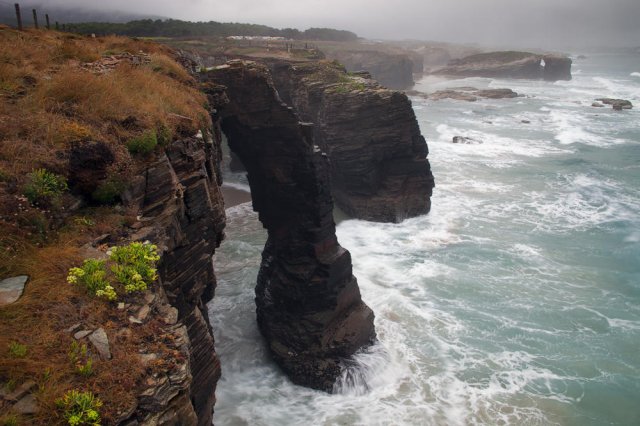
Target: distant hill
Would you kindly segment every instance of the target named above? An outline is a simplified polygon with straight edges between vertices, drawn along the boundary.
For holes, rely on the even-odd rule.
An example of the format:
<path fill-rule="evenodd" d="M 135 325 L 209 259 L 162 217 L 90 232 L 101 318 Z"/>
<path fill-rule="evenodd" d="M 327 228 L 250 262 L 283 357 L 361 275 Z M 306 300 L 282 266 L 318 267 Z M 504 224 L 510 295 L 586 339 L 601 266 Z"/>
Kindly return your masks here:
<path fill-rule="evenodd" d="M 81 7 L 77 8 L 73 8 L 61 6 L 49 5 L 45 2 L 29 2 L 17 1 L 20 5 L 22 13 L 24 25 L 32 26 L 32 9 L 36 9 L 38 13 L 40 22 L 44 24 L 44 15 L 48 13 L 52 24 L 56 21 L 63 23 L 94 22 L 109 22 L 122 23 L 134 20 L 147 19 L 157 19 L 165 17 L 155 15 L 146 15 L 117 11 L 107 11 L 95 10 Z M 0 23 L 13 26 L 16 26 L 16 21 L 14 5 L 15 1 L 0 1 Z"/>
<path fill-rule="evenodd" d="M 357 35 L 353 32 L 328 28 L 311 28 L 303 31 L 293 28 L 279 29 L 259 24 L 207 22 L 193 22 L 171 19 L 144 19 L 124 23 L 106 22 L 92 22 L 76 23 L 66 26 L 69 31 L 85 34 L 113 34 L 130 36 L 165 37 L 220 36 L 224 37 L 229 36 L 260 36 L 283 37 L 291 39 L 335 41 L 354 41 L 358 39 Z"/>
<path fill-rule="evenodd" d="M 129 36 L 167 37 L 214 36 L 262 36 L 283 37 L 291 39 L 334 41 L 355 41 L 359 37 L 354 33 L 349 31 L 326 28 L 310 28 L 304 31 L 293 28 L 279 29 L 259 24 L 208 22 L 192 22 L 173 19 L 168 19 L 158 16 L 141 15 L 116 11 L 103 11 L 84 8 L 74 8 L 59 6 L 53 6 L 37 2 L 20 2 L 22 13 L 23 24 L 28 27 L 33 25 L 31 12 L 32 8 L 37 10 L 40 24 L 44 26 L 44 15 L 48 13 L 52 26 L 56 21 L 62 24 L 66 24 L 67 30 L 83 34 L 113 34 Z M 15 26 L 16 20 L 13 2 L 5 1 L 0 1 L 0 24 Z"/>

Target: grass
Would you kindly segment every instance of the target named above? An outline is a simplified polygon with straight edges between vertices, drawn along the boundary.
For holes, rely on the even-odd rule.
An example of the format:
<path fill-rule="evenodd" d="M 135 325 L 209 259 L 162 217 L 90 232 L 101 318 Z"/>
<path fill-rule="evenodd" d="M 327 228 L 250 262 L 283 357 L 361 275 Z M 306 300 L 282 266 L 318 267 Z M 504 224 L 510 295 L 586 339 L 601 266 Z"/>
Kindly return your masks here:
<path fill-rule="evenodd" d="M 210 125 L 205 96 L 199 92 L 192 77 L 175 62 L 169 48 L 151 42 L 117 37 L 92 38 L 51 31 L 16 31 L 0 25 L 0 278 L 23 274 L 31 276 L 25 292 L 18 302 L 0 308 L 0 387 L 14 388 L 31 379 L 38 384 L 34 394 L 40 409 L 39 415 L 23 418 L 0 408 L 0 424 L 65 425 L 64 414 L 55 403 L 69 391 L 90 392 L 103 403 L 100 412 L 103 424 L 112 424 L 120 412 L 126 412 L 134 402 L 143 385 L 145 375 L 168 370 L 177 356 L 161 342 L 171 337 L 163 323 L 153 317 L 143 324 L 130 327 L 127 310 L 119 310 L 66 281 L 69 269 L 84 262 L 81 246 L 106 233 L 125 237 L 136 214 L 107 206 L 91 208 L 91 204 L 116 202 L 124 184 L 173 138 L 193 134 Z M 114 155 L 106 177 L 87 195 L 74 185 L 68 161 L 71 148 L 89 141 L 105 142 Z M 75 340 L 66 329 L 77 323 L 105 330 L 111 343 L 112 360 L 86 359 L 81 349 L 74 362 L 70 362 L 69 349 Z M 60 205 L 56 208 L 32 204 L 23 193 L 30 183 L 29 173 L 41 169 L 68 182 L 68 190 L 59 185 Z M 149 61 L 137 66 L 123 62 L 108 72 L 100 73 L 82 64 L 102 60 L 103 56 L 125 52 L 147 55 Z M 132 154 L 127 147 L 127 142 L 151 134 L 157 135 L 146 155 Z M 140 352 L 161 353 L 160 362 L 144 367 L 138 356 Z M 79 210 L 68 209 L 79 199 L 84 199 L 90 206 Z M 42 188 L 49 190 L 50 179 L 44 179 Z"/>
<path fill-rule="evenodd" d="M 205 107 L 206 97 L 197 90 L 194 79 L 173 58 L 169 48 L 154 43 L 120 37 L 88 38 L 50 31 L 30 31 L 20 32 L 0 26 L 0 166 L 3 173 L 20 181 L 25 174 L 36 168 L 45 168 L 55 173 L 64 171 L 64 159 L 59 157 L 71 144 L 93 139 L 109 143 L 118 160 L 114 168 L 125 169 L 131 158 L 125 146 L 128 140 L 140 137 L 150 131 L 162 131 L 174 136 L 194 134 L 199 129 L 208 125 L 208 115 Z M 104 54 L 113 52 L 145 53 L 151 61 L 138 67 L 124 62 L 108 73 L 95 73 L 82 67 L 83 63 L 99 60 Z"/>

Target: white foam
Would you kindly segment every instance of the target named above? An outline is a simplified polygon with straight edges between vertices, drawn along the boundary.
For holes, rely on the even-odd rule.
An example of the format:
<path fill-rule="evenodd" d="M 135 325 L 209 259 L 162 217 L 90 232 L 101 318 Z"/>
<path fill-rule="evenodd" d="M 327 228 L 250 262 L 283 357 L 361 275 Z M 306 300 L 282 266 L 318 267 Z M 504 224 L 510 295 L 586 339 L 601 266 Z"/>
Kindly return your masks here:
<path fill-rule="evenodd" d="M 250 186 L 247 184 L 242 183 L 238 182 L 229 182 L 225 181 L 222 186 L 223 187 L 228 187 L 247 192 L 251 193 L 250 192 Z"/>
<path fill-rule="evenodd" d="M 637 86 L 629 85 L 629 81 L 620 80 L 614 79 L 610 79 L 602 77 L 593 77 L 593 81 L 600 85 L 600 87 L 604 88 L 606 92 L 606 97 L 636 98 L 640 97 L 640 90 Z"/>
<path fill-rule="evenodd" d="M 551 124 L 555 129 L 555 134 L 554 139 L 564 145 L 569 145 L 577 143 L 600 147 L 605 147 L 617 144 L 627 143 L 628 141 L 610 136 L 602 133 L 597 134 L 587 129 L 590 124 L 585 116 L 566 110 L 555 109 L 550 111 Z"/>
<path fill-rule="evenodd" d="M 629 75 L 633 77 L 639 77 L 640 79 L 640 72 L 633 72 Z"/>

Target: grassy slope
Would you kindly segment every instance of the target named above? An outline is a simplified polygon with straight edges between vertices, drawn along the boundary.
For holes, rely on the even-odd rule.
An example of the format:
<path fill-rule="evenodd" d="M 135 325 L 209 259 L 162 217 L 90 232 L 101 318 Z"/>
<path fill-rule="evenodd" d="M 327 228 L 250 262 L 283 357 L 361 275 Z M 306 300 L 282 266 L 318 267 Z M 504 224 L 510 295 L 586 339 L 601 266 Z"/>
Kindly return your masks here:
<path fill-rule="evenodd" d="M 154 350 L 163 351 L 157 339 L 161 332 L 159 323 L 152 320 L 142 325 L 129 328 L 126 311 L 118 311 L 113 304 L 92 298 L 81 289 L 66 283 L 68 267 L 78 265 L 83 258 L 82 245 L 105 233 L 125 236 L 136 214 L 111 205 L 98 206 L 91 202 L 91 195 L 72 187 L 53 205 L 39 207 L 30 204 L 23 195 L 30 171 L 41 167 L 68 178 L 68 153 L 71 146 L 97 140 L 106 143 L 116 157 L 108 172 L 124 181 L 156 154 L 131 155 L 125 146 L 131 139 L 150 132 L 162 133 L 166 139 L 191 134 L 208 125 L 205 97 L 197 91 L 194 81 L 174 59 L 171 50 L 157 44 L 118 37 L 88 38 L 51 31 L 16 31 L 0 25 L 0 278 L 20 274 L 31 275 L 24 296 L 16 303 L 0 308 L 0 387 L 10 389 L 30 379 L 39 384 L 35 395 L 41 411 L 34 418 L 16 418 L 19 424 L 62 424 L 63 420 L 54 402 L 69 389 L 91 390 L 105 402 L 102 411 L 104 425 L 109 423 L 134 402 L 142 377 L 150 371 L 142 366 L 137 356 L 138 351 L 155 345 Z M 113 360 L 94 362 L 94 374 L 87 378 L 77 374 L 68 354 L 73 339 L 65 329 L 79 322 L 94 328 L 103 327 L 110 336 L 119 335 L 112 343 Z M 108 72 L 100 73 L 96 63 L 104 62 L 104 56 L 126 52 L 143 57 L 147 62 L 135 66 L 124 60 Z M 10 355 L 9 346 L 14 342 L 27 346 L 27 356 L 20 358 Z M 15 417 L 0 406 L 0 424 Z M 90 206 L 78 210 L 70 207 L 81 199 Z M 153 368 L 164 368 L 161 362 Z"/>

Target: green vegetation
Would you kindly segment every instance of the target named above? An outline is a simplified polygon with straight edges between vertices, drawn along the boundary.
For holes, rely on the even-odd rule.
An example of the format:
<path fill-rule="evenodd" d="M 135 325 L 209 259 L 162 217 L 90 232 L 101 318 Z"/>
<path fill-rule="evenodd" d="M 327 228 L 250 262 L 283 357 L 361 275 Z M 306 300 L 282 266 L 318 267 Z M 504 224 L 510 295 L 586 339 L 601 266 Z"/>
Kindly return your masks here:
<path fill-rule="evenodd" d="M 125 186 L 123 182 L 115 178 L 111 178 L 101 183 L 91 195 L 92 199 L 97 202 L 101 204 L 112 204 L 119 198 L 120 194 L 125 188 Z"/>
<path fill-rule="evenodd" d="M 345 93 L 353 91 L 362 91 L 366 89 L 366 85 L 361 81 L 354 79 L 357 78 L 350 75 L 341 73 L 338 77 L 338 84 L 332 87 L 332 90 L 337 93 Z"/>
<path fill-rule="evenodd" d="M 85 426 L 83 425 L 99 426 L 101 420 L 99 410 L 102 405 L 102 401 L 94 396 L 92 392 L 82 392 L 75 390 L 70 390 L 61 398 L 56 400 L 56 404 L 63 412 L 63 416 L 70 426 Z"/>
<path fill-rule="evenodd" d="M 85 343 L 81 345 L 76 341 L 74 340 L 71 345 L 68 355 L 71 362 L 74 366 L 76 372 L 82 376 L 87 377 L 91 376 L 93 373 L 92 363 L 92 359 L 88 357 L 87 347 Z"/>
<path fill-rule="evenodd" d="M 135 154 L 147 154 L 153 151 L 158 144 L 157 136 L 155 130 L 150 130 L 140 135 L 130 139 L 126 142 L 126 146 L 130 153 Z"/>
<path fill-rule="evenodd" d="M 16 342 L 11 342 L 9 346 L 9 356 L 13 358 L 23 358 L 27 355 L 28 349 L 26 345 L 20 344 Z"/>
<path fill-rule="evenodd" d="M 24 189 L 24 194 L 31 203 L 34 204 L 46 206 L 58 203 L 62 193 L 68 189 L 67 183 L 65 178 L 49 171 L 45 169 L 37 169 L 28 174 L 28 179 Z"/>
<path fill-rule="evenodd" d="M 179 37 L 202 36 L 260 36 L 283 37 L 288 39 L 309 40 L 340 41 L 355 41 L 359 37 L 354 33 L 349 31 L 326 28 L 312 28 L 302 31 L 292 28 L 278 29 L 263 25 L 235 23 L 222 23 L 213 21 L 205 22 L 191 22 L 172 19 L 162 20 L 146 19 L 120 23 L 93 22 L 85 23 L 67 24 L 67 30 L 83 34 L 97 34 L 101 35 L 112 34 L 145 37 Z"/>
<path fill-rule="evenodd" d="M 0 425 L 5 426 L 17 426 L 18 424 L 18 419 L 17 415 L 13 414 L 7 414 L 7 415 L 0 417 Z"/>
<path fill-rule="evenodd" d="M 130 155 L 125 142 L 147 132 L 156 132 L 157 142 L 169 144 L 174 136 L 186 137 L 212 125 L 205 104 L 208 97 L 199 91 L 195 79 L 175 61 L 172 49 L 156 43 L 113 36 L 95 38 L 54 31 L 18 31 L 4 26 L 0 31 L 0 226 L 0 276 L 30 275 L 29 283 L 19 302 L 0 308 L 0 392 L 9 393 L 28 381 L 36 381 L 34 393 L 38 412 L 32 415 L 17 415 L 17 423 L 38 426 L 68 424 L 55 402 L 69 390 L 90 391 L 103 401 L 99 415 L 101 424 L 114 424 L 146 387 L 145 378 L 163 368 L 165 364 L 146 366 L 137 355 L 152 348 L 168 366 L 177 355 L 164 344 L 165 328 L 154 321 L 145 321 L 121 335 L 116 333 L 129 325 L 127 312 L 115 310 L 113 305 L 93 296 L 83 285 L 63 285 L 72 267 L 80 267 L 83 277 L 75 277 L 93 285 L 106 281 L 125 299 L 125 284 L 119 283 L 110 267 L 115 261 L 95 259 L 84 268 L 85 245 L 108 234 L 118 238 L 132 232 L 136 214 L 108 205 L 117 197 L 119 182 L 125 184 L 148 165 L 149 158 L 142 155 Z M 109 336 L 117 339 L 117 347 L 108 363 L 99 361 L 89 344 L 86 358 L 82 346 L 77 348 L 75 362 L 68 356 L 73 339 L 65 330 L 78 323 L 102 327 Z M 97 142 L 105 159 L 104 169 L 95 170 L 85 148 Z M 10 416 L 10 402 L 0 409 L 0 425 L 16 423 Z M 97 423 L 91 419 L 75 416 L 75 423 Z M 71 153 L 80 153 L 76 164 L 71 164 Z M 110 53 L 126 54 L 119 58 L 104 57 Z M 142 288 L 136 280 L 130 288 Z M 59 204 L 44 205 L 59 198 Z M 92 200 L 107 205 L 95 206 Z"/>
<path fill-rule="evenodd" d="M 109 300 L 116 300 L 117 296 L 114 289 L 106 279 L 106 269 L 104 260 L 92 259 L 85 259 L 81 268 L 75 267 L 70 269 L 67 281 L 72 284 L 79 284 L 85 287 L 90 293 L 99 297 L 104 297 Z"/>
<path fill-rule="evenodd" d="M 152 244 L 133 242 L 127 246 L 115 247 L 111 249 L 110 259 L 116 263 L 111 268 L 117 279 L 124 287 L 127 293 L 146 290 L 148 286 L 157 279 L 157 271 L 154 266 L 160 258 L 157 252 L 157 247 Z"/>
<path fill-rule="evenodd" d="M 75 267 L 70 269 L 67 279 L 69 283 L 82 285 L 93 295 L 112 301 L 118 300 L 118 293 L 115 286 L 122 287 L 126 293 L 140 292 L 146 290 L 157 278 L 156 262 L 160 259 L 155 245 L 147 243 L 134 242 L 126 246 L 112 247 L 109 253 L 109 261 L 111 274 L 107 276 L 107 265 L 105 260 L 91 259 L 84 260 L 82 267 Z"/>

